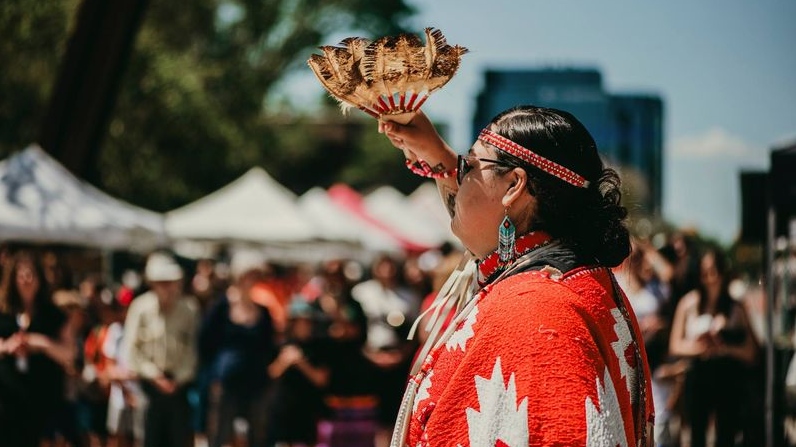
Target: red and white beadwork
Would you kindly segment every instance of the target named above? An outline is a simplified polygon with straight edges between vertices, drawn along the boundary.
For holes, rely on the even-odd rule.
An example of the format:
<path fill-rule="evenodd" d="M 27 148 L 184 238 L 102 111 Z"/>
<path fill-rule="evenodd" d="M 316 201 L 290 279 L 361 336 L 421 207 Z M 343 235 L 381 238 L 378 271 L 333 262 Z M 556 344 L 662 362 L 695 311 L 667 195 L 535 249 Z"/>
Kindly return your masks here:
<path fill-rule="evenodd" d="M 408 169 L 419 176 L 435 179 L 442 179 L 455 176 L 457 172 L 457 168 L 444 171 L 434 171 L 430 165 L 425 160 L 419 159 L 412 160 L 406 159 L 405 163 Z"/>
<path fill-rule="evenodd" d="M 492 145 L 503 151 L 508 153 L 540 169 L 545 172 L 577 187 L 588 188 L 589 182 L 585 178 L 571 170 L 528 149 L 507 138 L 500 135 L 495 132 L 488 129 L 483 129 L 480 133 L 478 139 L 485 143 Z"/>
<path fill-rule="evenodd" d="M 505 269 L 506 263 L 501 261 L 499 255 L 498 251 L 494 251 L 478 263 L 478 280 L 479 287 L 483 287 L 487 284 L 494 280 L 497 275 Z M 548 233 L 541 231 L 535 231 L 517 237 L 514 246 L 515 259 L 521 257 L 530 252 L 540 247 L 549 243 L 552 239 Z"/>

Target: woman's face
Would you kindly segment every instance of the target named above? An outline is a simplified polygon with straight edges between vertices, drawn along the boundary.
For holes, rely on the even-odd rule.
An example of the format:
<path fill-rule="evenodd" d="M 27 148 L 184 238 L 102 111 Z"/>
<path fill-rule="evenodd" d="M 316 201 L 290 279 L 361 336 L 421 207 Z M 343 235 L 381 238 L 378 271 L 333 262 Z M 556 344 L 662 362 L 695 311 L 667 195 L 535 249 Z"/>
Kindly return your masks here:
<path fill-rule="evenodd" d="M 259 283 L 263 280 L 263 272 L 257 269 L 252 269 L 240 275 L 236 282 L 237 287 L 244 295 L 244 296 L 248 297 L 253 287 Z"/>
<path fill-rule="evenodd" d="M 373 270 L 373 276 L 377 279 L 384 281 L 389 281 L 395 278 L 397 273 L 396 266 L 391 260 L 387 259 L 379 260 Z"/>
<path fill-rule="evenodd" d="M 172 303 L 176 301 L 180 296 L 182 292 L 182 286 L 183 288 L 182 280 L 176 280 L 172 281 L 154 281 L 150 282 L 150 287 L 161 302 Z"/>
<path fill-rule="evenodd" d="M 506 177 L 498 174 L 494 169 L 495 163 L 477 160 L 480 158 L 496 159 L 495 148 L 484 144 L 479 140 L 474 143 L 466 158 L 471 169 L 464 176 L 455 199 L 454 212 L 451 222 L 451 230 L 477 258 L 483 258 L 495 250 L 497 246 L 498 236 L 498 228 L 505 215 L 505 208 L 501 202 L 509 186 L 509 181 Z"/>
<path fill-rule="evenodd" d="M 655 271 L 652 265 L 647 256 L 643 256 L 639 261 L 638 272 L 638 276 L 641 281 L 645 284 L 651 281 L 655 278 Z"/>
<path fill-rule="evenodd" d="M 15 283 L 19 294 L 22 300 L 23 304 L 31 304 L 35 298 L 40 286 L 40 278 L 38 278 L 35 270 L 30 263 L 24 262 L 19 264 L 16 272 Z"/>
<path fill-rule="evenodd" d="M 711 254 L 707 254 L 701 259 L 700 271 L 700 275 L 703 285 L 707 287 L 720 285 L 722 280 L 721 274 L 718 270 L 714 256 Z"/>

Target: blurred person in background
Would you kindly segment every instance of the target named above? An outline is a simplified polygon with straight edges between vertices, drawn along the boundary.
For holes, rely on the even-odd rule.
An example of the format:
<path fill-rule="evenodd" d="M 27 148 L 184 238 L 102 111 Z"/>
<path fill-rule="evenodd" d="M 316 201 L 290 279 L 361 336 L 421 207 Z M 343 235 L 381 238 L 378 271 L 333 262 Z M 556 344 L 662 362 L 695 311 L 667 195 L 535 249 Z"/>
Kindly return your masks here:
<path fill-rule="evenodd" d="M 205 315 L 207 312 L 223 294 L 226 287 L 225 282 L 216 273 L 216 260 L 208 258 L 197 259 L 195 271 L 190 284 L 192 295 L 195 296 L 199 303 L 201 314 Z"/>
<path fill-rule="evenodd" d="M 137 271 L 132 269 L 126 269 L 121 276 L 121 283 L 116 292 L 116 298 L 123 306 L 127 307 L 137 295 L 144 292 L 141 278 L 141 274 Z"/>
<path fill-rule="evenodd" d="M 668 259 L 673 268 L 673 274 L 670 286 L 671 290 L 670 294 L 672 309 L 676 309 L 679 301 L 684 295 L 698 287 L 700 283 L 700 254 L 697 248 L 693 235 L 684 231 L 676 231 L 670 235 L 669 241 L 661 250 L 662 254 Z"/>
<path fill-rule="evenodd" d="M 74 373 L 75 342 L 65 314 L 55 306 L 39 258 L 29 251 L 17 251 L 5 267 L 9 269 L 0 294 L 0 438 L 5 446 L 37 446 L 40 441 L 52 441 L 56 431 L 58 412 L 65 406 L 65 386 L 67 373 Z"/>
<path fill-rule="evenodd" d="M 89 321 L 86 302 L 77 291 L 69 290 L 58 290 L 53 293 L 53 301 L 56 305 L 67 317 L 67 324 L 75 342 L 75 356 L 72 367 L 67 369 L 65 391 L 65 404 L 62 408 L 57 418 L 57 431 L 69 445 L 75 447 L 91 445 L 91 408 L 86 396 L 87 384 L 86 378 L 83 374 L 85 362 L 83 349 Z"/>
<path fill-rule="evenodd" d="M 269 309 L 252 301 L 252 290 L 263 278 L 265 266 L 264 257 L 255 251 L 239 251 L 233 255 L 230 266 L 233 283 L 228 288 L 225 294 L 209 311 L 202 324 L 199 336 L 199 351 L 202 362 L 207 369 L 209 382 L 208 437 L 210 447 L 217 447 L 234 443 L 237 433 L 235 420 L 246 420 L 247 445 L 253 447 L 262 446 L 265 440 L 265 400 L 270 381 L 267 370 L 269 364 L 275 356 L 274 328 Z"/>
<path fill-rule="evenodd" d="M 71 271 L 69 267 L 62 257 L 52 250 L 45 250 L 40 256 L 44 271 L 45 278 L 50 290 L 53 292 L 60 290 L 73 290 L 74 284 Z"/>
<path fill-rule="evenodd" d="M 110 329 L 114 324 L 118 324 L 122 306 L 108 290 L 99 302 L 97 311 L 99 319 L 90 329 L 83 345 L 84 363 L 82 377 L 87 382 L 84 396 L 88 407 L 88 426 L 90 434 L 93 439 L 92 445 L 107 446 L 108 440 L 107 419 L 113 374 L 111 366 L 113 352 L 109 352 L 108 346 L 112 341 L 113 334 Z"/>
<path fill-rule="evenodd" d="M 416 343 L 407 339 L 409 329 L 419 312 L 421 297 L 402 283 L 399 262 L 388 255 L 381 255 L 374 260 L 371 270 L 372 278 L 358 284 L 352 288 L 351 295 L 361 306 L 367 319 L 367 333 L 365 352 L 368 358 L 376 365 L 378 373 L 373 379 L 376 383 L 379 399 L 378 430 L 376 438 L 376 447 L 382 447 L 388 445 L 415 349 Z"/>
<path fill-rule="evenodd" d="M 109 447 L 133 447 L 142 445 L 144 434 L 144 416 L 146 404 L 146 400 L 134 373 L 129 367 L 128 353 L 123 350 L 124 324 L 132 298 L 129 299 L 130 289 L 120 287 L 115 295 L 116 305 L 112 306 L 113 311 L 113 322 L 109 325 L 107 337 L 102 349 L 107 361 L 108 376 L 110 380 L 110 390 L 106 423 Z"/>
<path fill-rule="evenodd" d="M 431 282 L 431 290 L 424 298 L 421 305 L 421 312 L 426 312 L 434 303 L 440 291 L 447 280 L 456 269 L 462 260 L 463 252 L 456 250 L 449 244 L 444 244 L 441 248 L 440 253 L 440 257 L 431 272 L 430 278 Z M 416 335 L 420 345 L 424 344 L 429 335 L 430 328 L 427 326 L 433 314 L 433 310 L 427 313 L 423 314 L 419 321 L 417 322 Z M 448 325 L 454 316 L 452 312 L 445 320 L 441 322 L 439 330 L 444 330 Z"/>
<path fill-rule="evenodd" d="M 196 347 L 199 318 L 198 306 L 194 298 L 183 295 L 183 271 L 172 256 L 164 252 L 155 252 L 147 257 L 144 275 L 151 290 L 135 298 L 130 305 L 124 325 L 124 347 L 131 371 L 135 373 L 147 398 L 144 439 L 144 447 L 189 447 L 194 441 L 191 409 L 187 396 L 188 386 L 195 376 L 197 359 Z"/>
<path fill-rule="evenodd" d="M 268 400 L 268 447 L 306 447 L 315 445 L 317 430 L 317 423 L 323 411 L 323 390 L 329 383 L 330 372 L 327 363 L 329 357 L 335 355 L 316 335 L 315 326 L 315 311 L 303 298 L 299 297 L 291 302 L 289 309 L 286 336 L 275 359 L 268 367 L 268 374 L 274 381 Z"/>
<path fill-rule="evenodd" d="M 100 323 L 100 309 L 102 305 L 102 292 L 104 288 L 103 284 L 98 274 L 88 274 L 78 283 L 78 292 L 81 298 L 86 305 L 87 321 L 82 335 L 85 337 L 88 331 Z"/>
<path fill-rule="evenodd" d="M 329 372 L 329 383 L 325 389 L 324 398 L 326 413 L 318 423 L 317 447 L 373 447 L 376 433 L 378 404 L 377 389 L 373 380 L 378 371 L 363 353 L 367 334 L 367 319 L 360 304 L 351 296 L 352 278 L 362 271 L 352 272 L 352 266 L 360 265 L 341 259 L 331 259 L 322 264 L 317 275 L 308 281 L 294 300 L 305 299 L 311 304 L 317 316 L 316 325 L 318 336 L 333 354 L 327 357 Z"/>
<path fill-rule="evenodd" d="M 204 319 L 208 313 L 223 297 L 228 284 L 227 280 L 220 277 L 217 271 L 222 264 L 211 258 L 202 258 L 197 260 L 194 273 L 190 282 L 190 288 L 192 295 L 196 298 L 199 305 L 201 318 Z M 207 429 L 209 373 L 207 362 L 203 362 L 200 354 L 196 379 L 188 394 L 194 411 L 194 424 L 197 439 L 206 441 Z"/>
<path fill-rule="evenodd" d="M 56 425 L 55 432 L 59 434 L 67 444 L 73 447 L 87 446 L 91 445 L 89 416 L 90 412 L 84 394 L 86 383 L 82 374 L 84 362 L 83 348 L 88 320 L 88 314 L 85 302 L 76 290 L 58 290 L 53 293 L 53 302 L 66 316 L 67 324 L 75 342 L 75 357 L 71 368 L 67 367 L 64 404 L 56 417 Z"/>
<path fill-rule="evenodd" d="M 254 286 L 251 291 L 252 300 L 256 303 L 267 308 L 271 316 L 276 339 L 281 339 L 286 328 L 287 320 L 287 308 L 293 292 L 292 279 L 290 276 L 291 270 L 284 266 L 277 264 L 266 262 L 264 258 L 262 260 L 262 274 L 260 279 Z"/>
<path fill-rule="evenodd" d="M 0 286 L 4 285 L 9 272 L 10 268 L 13 258 L 13 253 L 11 247 L 6 243 L 0 241 Z M 0 293 L 4 293 L 1 289 Z"/>
<path fill-rule="evenodd" d="M 719 249 L 709 249 L 700 257 L 700 282 L 698 287 L 684 296 L 677 305 L 671 330 L 670 353 L 675 356 L 691 359 L 690 366 L 686 373 L 685 398 L 686 423 L 690 428 L 690 446 L 695 447 L 705 447 L 710 417 L 714 417 L 716 447 L 734 446 L 736 438 L 743 428 L 741 416 L 745 398 L 746 383 L 750 369 L 757 361 L 758 344 L 752 329 L 744 306 L 733 299 L 729 292 L 730 273 L 727 259 Z"/>
<path fill-rule="evenodd" d="M 631 245 L 631 253 L 620 266 L 615 269 L 617 281 L 625 293 L 637 319 L 647 353 L 647 358 L 652 376 L 651 382 L 656 420 L 655 425 L 655 436 L 656 446 L 667 447 L 675 444 L 669 431 L 669 411 L 668 407 L 672 386 L 668 371 L 673 367 L 666 363 L 669 348 L 669 331 L 671 326 L 668 291 L 673 272 L 671 264 L 647 241 L 634 239 Z"/>
<path fill-rule="evenodd" d="M 409 256 L 402 264 L 402 281 L 412 292 L 416 296 L 423 298 L 427 296 L 432 290 L 432 279 L 430 274 L 424 270 L 420 264 L 420 256 Z"/>

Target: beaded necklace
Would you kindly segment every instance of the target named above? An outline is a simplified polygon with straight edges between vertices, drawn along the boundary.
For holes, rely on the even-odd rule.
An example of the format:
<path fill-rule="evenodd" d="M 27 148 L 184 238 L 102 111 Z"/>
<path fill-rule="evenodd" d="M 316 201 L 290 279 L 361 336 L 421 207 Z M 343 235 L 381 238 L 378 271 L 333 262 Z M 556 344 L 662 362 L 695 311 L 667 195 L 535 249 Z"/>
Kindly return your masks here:
<path fill-rule="evenodd" d="M 494 251 L 478 263 L 478 285 L 482 288 L 487 284 L 492 282 L 511 265 L 513 261 L 506 263 L 500 261 L 498 252 Z M 536 231 L 528 233 L 517 238 L 515 242 L 515 260 L 542 246 L 547 245 L 552 239 L 548 233 L 541 231 Z"/>

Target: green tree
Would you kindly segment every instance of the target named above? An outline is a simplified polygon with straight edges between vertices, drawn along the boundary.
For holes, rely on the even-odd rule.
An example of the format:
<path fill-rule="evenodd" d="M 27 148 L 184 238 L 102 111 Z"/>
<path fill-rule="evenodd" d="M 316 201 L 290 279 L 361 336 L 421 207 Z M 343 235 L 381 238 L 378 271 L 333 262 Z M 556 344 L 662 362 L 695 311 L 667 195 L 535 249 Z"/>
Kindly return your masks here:
<path fill-rule="evenodd" d="M 345 29 L 372 36 L 406 31 L 400 25 L 413 11 L 401 0 L 374 2 L 363 0 L 341 0 L 333 1 L 299 0 L 288 1 L 256 0 L 233 1 L 198 0 L 190 3 L 152 2 L 137 40 L 100 161 L 101 178 L 96 181 L 113 193 L 153 209 L 168 210 L 197 198 L 225 184 L 255 165 L 263 166 L 278 180 L 297 190 L 306 189 L 317 177 L 334 178 L 344 166 L 352 140 L 327 139 L 321 130 L 306 131 L 307 118 L 279 117 L 264 107 L 277 82 L 295 69 L 306 69 L 305 62 L 316 45 L 327 42 L 328 36 Z"/>
<path fill-rule="evenodd" d="M 4 158 L 11 153 L 36 141 L 46 109 L 46 104 L 56 76 L 60 58 L 63 53 L 79 0 L 14 0 L 0 2 L 0 158 Z"/>
<path fill-rule="evenodd" d="M 405 193 L 410 193 L 422 183 L 424 179 L 410 172 L 405 166 L 402 154 L 388 142 L 386 138 L 377 132 L 377 121 L 357 110 L 344 118 L 335 106 L 315 117 L 297 116 L 293 118 L 282 117 L 277 121 L 271 121 L 279 130 L 276 135 L 276 150 L 271 153 L 269 161 L 279 173 L 281 183 L 299 195 L 314 186 L 328 187 L 337 182 L 343 182 L 361 191 L 365 192 L 375 186 L 388 184 Z M 445 127 L 439 124 L 440 132 L 444 134 Z"/>
<path fill-rule="evenodd" d="M 222 186 L 257 164 L 298 192 L 312 186 L 332 183 L 348 168 L 347 162 L 372 163 L 372 159 L 361 156 L 363 151 L 378 153 L 386 143 L 381 140 L 369 149 L 356 146 L 369 143 L 365 137 L 370 131 L 351 131 L 343 141 L 310 118 L 280 117 L 265 107 L 278 81 L 297 69 L 307 69 L 304 63 L 317 45 L 335 43 L 327 40 L 345 30 L 352 30 L 350 35 L 379 36 L 408 31 L 404 25 L 414 11 L 402 0 L 371 1 L 367 0 L 195 0 L 188 2 L 150 1 L 120 88 L 96 170 L 98 177 L 86 179 L 110 193 L 147 208 L 163 211 L 180 206 Z M 17 0 L 0 4 L 0 157 L 35 141 L 79 0 Z M 372 172 L 371 183 L 382 170 L 355 169 L 350 174 L 360 186 L 368 183 L 361 173 Z M 344 133 L 361 125 L 355 122 L 343 121 Z M 364 124 L 375 133 L 375 121 Z M 399 157 L 390 162 L 400 164 Z"/>

